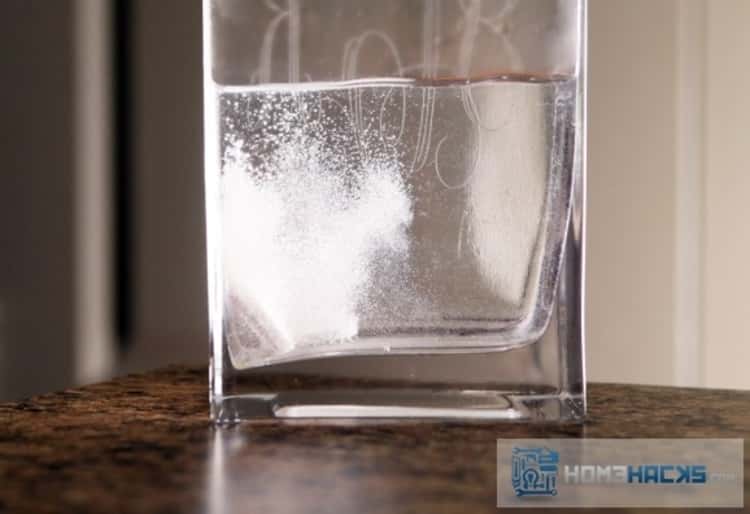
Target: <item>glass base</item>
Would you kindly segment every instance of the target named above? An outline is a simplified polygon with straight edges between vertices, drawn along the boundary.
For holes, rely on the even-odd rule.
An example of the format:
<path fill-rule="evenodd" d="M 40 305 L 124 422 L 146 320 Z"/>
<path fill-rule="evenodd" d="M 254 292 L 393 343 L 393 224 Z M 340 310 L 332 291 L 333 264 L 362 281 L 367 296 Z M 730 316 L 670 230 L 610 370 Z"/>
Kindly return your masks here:
<path fill-rule="evenodd" d="M 291 391 L 276 393 L 242 395 L 216 399 L 213 405 L 214 419 L 218 424 L 231 425 L 244 420 L 274 418 L 399 418 L 474 420 L 582 422 L 584 413 L 582 397 L 565 394 L 523 395 L 507 391 L 469 390 L 458 390 L 434 392 L 428 390 L 412 389 L 393 390 L 381 389 L 333 389 L 325 391 Z"/>

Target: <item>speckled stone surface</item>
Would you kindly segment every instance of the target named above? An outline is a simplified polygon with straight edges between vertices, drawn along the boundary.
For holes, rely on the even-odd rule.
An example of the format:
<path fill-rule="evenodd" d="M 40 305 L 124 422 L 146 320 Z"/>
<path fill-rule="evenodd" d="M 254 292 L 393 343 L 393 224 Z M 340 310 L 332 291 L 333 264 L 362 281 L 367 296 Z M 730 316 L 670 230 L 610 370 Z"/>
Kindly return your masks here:
<path fill-rule="evenodd" d="M 94 513 L 247 512 L 396 513 L 498 512 L 495 506 L 495 441 L 502 437 L 750 437 L 750 392 L 589 384 L 589 420 L 582 426 L 439 422 L 265 421 L 219 429 L 209 423 L 206 369 L 175 367 L 144 374 L 128 376 L 105 383 L 0 405 L 0 513 Z M 745 492 L 750 477 L 745 447 Z"/>

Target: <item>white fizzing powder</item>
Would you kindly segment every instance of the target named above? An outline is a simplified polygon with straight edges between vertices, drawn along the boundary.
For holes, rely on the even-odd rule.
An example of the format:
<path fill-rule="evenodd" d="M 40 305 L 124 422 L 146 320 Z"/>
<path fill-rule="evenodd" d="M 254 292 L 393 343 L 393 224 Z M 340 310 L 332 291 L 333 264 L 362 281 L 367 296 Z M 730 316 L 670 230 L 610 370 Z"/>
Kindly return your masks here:
<path fill-rule="evenodd" d="M 240 140 L 230 134 L 226 136 L 222 184 L 224 259 L 226 283 L 233 308 L 241 310 L 245 325 L 242 333 L 231 339 L 233 361 L 241 367 L 249 360 L 267 355 L 284 353 L 300 346 L 347 339 L 358 335 L 359 311 L 364 310 L 374 258 L 386 252 L 408 252 L 406 231 L 412 220 L 411 204 L 397 158 L 380 153 L 376 158 L 369 158 L 361 152 L 353 154 L 347 150 L 356 143 L 354 133 L 342 129 L 332 134 L 322 113 L 292 97 L 269 94 L 255 111 L 258 115 L 258 137 L 252 140 Z"/>

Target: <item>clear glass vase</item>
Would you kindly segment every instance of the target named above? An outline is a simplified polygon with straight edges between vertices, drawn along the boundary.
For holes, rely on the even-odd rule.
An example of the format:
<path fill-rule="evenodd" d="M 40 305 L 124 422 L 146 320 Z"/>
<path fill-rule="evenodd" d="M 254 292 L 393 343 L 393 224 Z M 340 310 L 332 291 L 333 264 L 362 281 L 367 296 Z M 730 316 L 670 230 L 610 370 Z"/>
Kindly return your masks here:
<path fill-rule="evenodd" d="M 583 295 L 585 92 L 585 0 L 204 0 L 205 161 L 211 354 L 212 418 L 223 423 L 258 417 L 412 417 L 529 420 L 577 420 L 584 416 Z"/>

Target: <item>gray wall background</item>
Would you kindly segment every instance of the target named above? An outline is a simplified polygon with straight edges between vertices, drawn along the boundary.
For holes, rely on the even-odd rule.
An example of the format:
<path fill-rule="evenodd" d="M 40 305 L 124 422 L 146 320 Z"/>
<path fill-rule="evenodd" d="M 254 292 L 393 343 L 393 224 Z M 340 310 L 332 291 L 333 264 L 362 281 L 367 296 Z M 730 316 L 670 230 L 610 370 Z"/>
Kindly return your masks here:
<path fill-rule="evenodd" d="M 0 134 L 0 391 L 0 397 L 18 397 L 68 386 L 73 380 L 73 221 L 73 54 L 73 10 L 70 2 L 50 2 L 43 0 L 5 0 L 1 5 L 0 28 L 0 60 L 2 64 Z"/>

